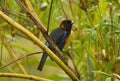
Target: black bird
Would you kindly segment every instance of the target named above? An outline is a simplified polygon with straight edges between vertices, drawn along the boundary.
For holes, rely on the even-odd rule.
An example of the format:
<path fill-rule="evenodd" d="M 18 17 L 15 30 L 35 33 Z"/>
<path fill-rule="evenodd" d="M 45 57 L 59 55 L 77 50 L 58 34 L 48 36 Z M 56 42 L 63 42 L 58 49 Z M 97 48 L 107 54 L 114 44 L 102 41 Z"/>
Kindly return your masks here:
<path fill-rule="evenodd" d="M 61 49 L 63 49 L 65 45 L 68 40 L 69 35 L 70 35 L 72 24 L 73 24 L 72 21 L 67 19 L 68 20 L 63 20 L 59 27 L 52 31 L 50 35 L 51 40 L 56 44 L 61 51 L 63 50 Z M 46 52 L 44 52 L 41 60 L 39 64 L 38 69 L 39 70 L 41 71 L 42 70 L 45 63 L 46 59 L 48 55 L 47 56 Z M 48 42 L 44 43 L 46 44 L 46 46 L 50 48 L 50 44 Z"/>

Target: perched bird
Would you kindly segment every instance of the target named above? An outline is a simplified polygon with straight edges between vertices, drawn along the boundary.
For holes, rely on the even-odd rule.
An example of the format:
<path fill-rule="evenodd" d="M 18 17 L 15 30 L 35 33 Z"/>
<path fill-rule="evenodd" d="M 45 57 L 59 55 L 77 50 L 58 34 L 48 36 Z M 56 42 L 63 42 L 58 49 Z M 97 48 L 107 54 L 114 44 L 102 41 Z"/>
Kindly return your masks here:
<path fill-rule="evenodd" d="M 62 51 L 62 50 L 64 47 L 67 41 L 71 31 L 72 23 L 73 25 L 72 21 L 67 19 L 68 20 L 63 20 L 58 28 L 57 28 L 51 32 L 50 37 L 52 41 L 56 44 L 61 51 Z M 44 52 L 42 56 L 42 58 L 39 64 L 38 69 L 39 70 L 41 71 L 42 70 L 45 63 L 46 59 L 48 55 Z M 46 46 L 50 48 L 50 44 L 48 42 L 44 43 L 46 44 Z"/>

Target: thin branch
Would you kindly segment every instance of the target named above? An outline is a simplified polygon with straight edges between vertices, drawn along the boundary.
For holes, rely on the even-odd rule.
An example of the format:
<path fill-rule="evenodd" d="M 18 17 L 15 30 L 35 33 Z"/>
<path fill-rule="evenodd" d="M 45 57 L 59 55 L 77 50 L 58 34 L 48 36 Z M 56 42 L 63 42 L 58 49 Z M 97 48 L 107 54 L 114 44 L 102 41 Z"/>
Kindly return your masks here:
<path fill-rule="evenodd" d="M 70 8 L 73 16 L 73 13 L 72 2 L 71 0 L 68 0 L 69 2 Z"/>
<path fill-rule="evenodd" d="M 92 19 L 88 10 L 88 4 L 87 0 L 79 0 L 80 4 L 79 5 L 82 10 L 84 10 L 88 18 L 91 25 L 94 26 L 94 23 Z"/>
<path fill-rule="evenodd" d="M 7 77 L 20 78 L 33 80 L 38 81 L 54 81 L 52 80 L 43 78 L 31 75 L 23 74 L 11 73 L 0 73 L 0 77 Z"/>
<path fill-rule="evenodd" d="M 3 9 L 5 10 L 1 10 L 4 12 L 12 15 L 20 18 L 23 19 L 29 23 L 34 24 L 33 22 L 23 17 L 22 15 L 18 14 L 18 15 L 11 12 L 12 11 L 7 10 Z"/>
<path fill-rule="evenodd" d="M 3 51 L 3 42 L 1 45 L 1 49 L 0 60 L 0 67 L 2 63 L 2 59 Z"/>
<path fill-rule="evenodd" d="M 1 67 L 0 68 L 1 69 L 6 67 L 17 62 L 18 61 L 26 58 L 30 56 L 35 55 L 40 53 L 44 53 L 42 52 L 37 52 L 29 54 L 28 54 L 17 59 L 12 61 L 12 62 L 9 63 Z"/>
<path fill-rule="evenodd" d="M 51 3 L 49 13 L 48 19 L 47 30 L 47 34 L 49 30 L 50 19 L 52 8 L 53 0 L 51 0 Z"/>
<path fill-rule="evenodd" d="M 68 19 L 68 17 L 63 7 L 62 2 L 61 0 L 60 1 L 61 8 L 64 14 L 66 19 Z"/>
<path fill-rule="evenodd" d="M 24 38 L 28 40 L 30 40 L 28 37 L 18 32 L 14 32 L 14 34 L 20 37 Z M 10 33 L 13 33 L 11 32 L 13 31 L 9 30 L 0 29 L 0 31 L 6 31 Z M 2 42 L 4 40 L 3 38 Z"/>
<path fill-rule="evenodd" d="M 70 42 L 71 49 L 71 53 L 70 53 L 73 66 L 76 74 L 79 79 L 80 79 L 80 75 L 78 70 L 75 64 L 74 60 L 73 47 L 72 42 Z"/>
<path fill-rule="evenodd" d="M 88 10 L 85 11 L 85 12 L 89 20 L 90 24 L 94 27 L 94 23 L 92 19 Z"/>
<path fill-rule="evenodd" d="M 29 12 L 30 12 L 46 31 L 46 27 L 43 24 L 38 16 L 36 13 L 33 7 L 32 7 L 32 4 L 30 3 L 30 0 L 16 0 L 17 3 L 21 3 L 23 1 L 25 4 Z M 20 4 L 19 5 L 20 6 Z M 21 6 L 22 7 L 22 6 Z M 23 9 L 23 8 L 22 9 Z"/>

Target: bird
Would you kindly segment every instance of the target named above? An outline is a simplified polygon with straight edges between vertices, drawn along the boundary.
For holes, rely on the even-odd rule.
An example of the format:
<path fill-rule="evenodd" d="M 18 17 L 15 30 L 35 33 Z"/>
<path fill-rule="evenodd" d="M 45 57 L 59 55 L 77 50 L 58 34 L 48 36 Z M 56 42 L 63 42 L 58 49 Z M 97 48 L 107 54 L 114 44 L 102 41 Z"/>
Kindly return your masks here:
<path fill-rule="evenodd" d="M 65 45 L 68 40 L 71 30 L 73 22 L 69 19 L 66 19 L 62 21 L 58 28 L 54 29 L 50 34 L 50 37 L 52 41 L 56 44 L 60 51 L 62 51 Z M 44 65 L 46 61 L 47 57 L 48 56 L 46 52 L 43 52 L 43 54 L 40 62 L 38 66 L 38 70 L 42 71 Z M 50 48 L 50 44 L 47 42 L 44 44 L 49 48 Z"/>

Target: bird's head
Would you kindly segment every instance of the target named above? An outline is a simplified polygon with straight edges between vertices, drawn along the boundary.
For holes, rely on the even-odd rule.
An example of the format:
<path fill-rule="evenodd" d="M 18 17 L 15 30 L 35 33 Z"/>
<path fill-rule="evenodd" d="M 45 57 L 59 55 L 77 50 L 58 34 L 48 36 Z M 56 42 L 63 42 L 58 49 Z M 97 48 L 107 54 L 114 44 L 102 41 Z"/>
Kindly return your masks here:
<path fill-rule="evenodd" d="M 70 32 L 71 31 L 72 23 L 73 25 L 72 21 L 67 19 L 68 20 L 63 20 L 60 25 L 61 28 L 65 29 L 65 30 Z"/>

